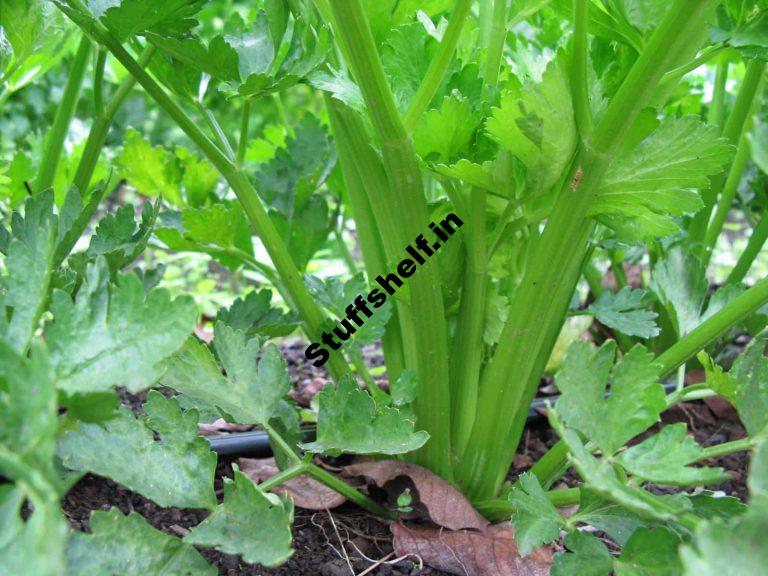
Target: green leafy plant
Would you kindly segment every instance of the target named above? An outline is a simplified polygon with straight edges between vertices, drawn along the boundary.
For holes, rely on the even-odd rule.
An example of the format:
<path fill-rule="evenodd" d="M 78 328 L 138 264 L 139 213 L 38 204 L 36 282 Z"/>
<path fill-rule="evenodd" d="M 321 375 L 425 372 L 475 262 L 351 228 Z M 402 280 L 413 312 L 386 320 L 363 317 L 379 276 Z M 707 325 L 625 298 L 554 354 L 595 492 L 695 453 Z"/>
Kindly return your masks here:
<path fill-rule="evenodd" d="M 14 0 L 0 0 L 0 102 L 56 63 L 64 44 L 76 42 L 61 100 L 33 163 L 22 150 L 0 172 L 0 193 L 15 211 L 0 234 L 5 273 L 0 284 L 0 472 L 12 482 L 0 486 L 0 571 L 16 574 L 207 573 L 211 570 L 193 546 L 211 547 L 269 567 L 289 559 L 293 502 L 269 491 L 303 474 L 386 519 L 413 512 L 415 496 L 402 490 L 391 510 L 317 464 L 312 455 L 355 454 L 394 457 L 420 465 L 454 486 L 489 520 L 512 520 L 521 556 L 560 539 L 566 549 L 553 558 L 552 574 L 720 574 L 730 546 L 738 550 L 739 574 L 757 573 L 765 564 L 764 547 L 768 365 L 764 352 L 768 279 L 743 284 L 766 240 L 764 124 L 760 120 L 767 52 L 765 3 L 706 0 L 659 1 L 433 2 L 421 12 L 415 2 L 264 0 L 248 11 L 230 10 L 213 19 L 202 0 L 40 1 L 22 11 Z M 329 351 L 330 385 L 318 394 L 316 439 L 305 441 L 285 362 L 270 339 L 300 329 L 315 343 L 375 279 L 397 269 L 420 234 L 452 212 L 463 221 L 461 232 L 408 274 L 403 287 L 348 344 Z M 274 289 L 289 312 L 272 303 L 272 291 L 251 292 L 216 314 L 210 344 L 191 334 L 199 316 L 191 298 L 170 295 L 151 274 L 126 271 L 148 247 L 207 255 L 234 273 L 246 270 Z M 68 532 L 58 501 L 85 472 L 105 476 L 159 504 L 207 510 L 210 515 L 181 539 L 156 533 L 138 514 L 94 512 L 89 535 Z M 236 469 L 219 503 L 213 488 L 215 457 L 196 433 L 201 413 L 267 431 L 281 472 L 258 485 Z M 124 205 L 101 217 L 87 245 L 75 246 L 117 180 L 100 163 L 119 110 L 140 87 L 181 144 L 157 147 L 139 128 L 126 129 L 114 169 L 138 194 L 155 199 L 140 210 Z M 732 402 L 747 430 L 746 438 L 704 448 L 689 437 L 685 424 L 670 424 L 645 437 L 664 411 L 684 401 L 717 396 Z M 514 483 L 507 481 L 541 377 L 549 370 L 561 395 L 547 416 L 560 441 Z M 686 488 L 716 485 L 729 477 L 723 468 L 693 465 L 739 451 L 752 451 L 749 505 Z M 737 209 L 753 229 L 748 244 L 716 292 L 707 277 L 717 243 Z M 93 73 L 89 132 L 77 156 L 64 145 L 89 68 Z M 360 350 L 380 338 L 390 389 L 379 389 Z M 160 384 L 179 396 L 149 392 L 141 416 L 118 404 L 116 385 L 136 393 Z M 347 262 L 350 279 L 312 277 L 329 245 Z M 726 372 L 721 350 L 738 330 L 753 340 Z M 712 64 L 712 97 L 704 103 L 686 75 Z M 274 107 L 279 124 L 255 139 L 252 123 L 262 107 Z M 704 366 L 707 382 L 685 386 L 686 366 Z M 616 555 L 582 526 L 596 526 L 622 548 Z M 577 487 L 552 488 L 571 466 L 581 479 Z M 345 242 L 353 225 L 364 270 Z M 657 496 L 653 484 L 679 488 L 674 496 Z M 298 110 L 285 110 L 289 94 L 301 94 Z M 575 504 L 579 511 L 567 517 L 557 507 Z M 114 86 L 105 79 L 111 69 L 121 71 Z M 593 342 L 579 339 L 592 323 Z M 676 372 L 676 387 L 662 386 Z M 24 501 L 33 511 L 22 521 Z"/>

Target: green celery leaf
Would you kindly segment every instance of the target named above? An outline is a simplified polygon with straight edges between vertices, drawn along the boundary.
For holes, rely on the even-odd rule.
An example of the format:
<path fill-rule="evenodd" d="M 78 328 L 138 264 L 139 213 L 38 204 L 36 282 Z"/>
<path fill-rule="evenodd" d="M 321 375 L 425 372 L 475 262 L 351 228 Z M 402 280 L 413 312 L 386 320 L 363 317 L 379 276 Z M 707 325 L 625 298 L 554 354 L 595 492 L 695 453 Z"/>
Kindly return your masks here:
<path fill-rule="evenodd" d="M 159 392 L 151 391 L 144 406 L 146 417 L 138 420 L 126 407 L 121 407 L 116 417 L 101 424 L 81 423 L 75 430 L 67 431 L 59 443 L 58 454 L 68 469 L 92 473 L 110 478 L 116 482 L 151 499 L 161 506 L 172 506 L 188 508 L 212 508 L 216 506 L 216 497 L 212 487 L 216 464 L 216 456 L 205 439 L 197 435 L 198 416 L 196 409 L 183 413 L 176 399 L 166 399 Z M 154 441 L 153 430 L 159 435 L 160 441 Z"/>
<path fill-rule="evenodd" d="M 164 226 L 155 230 L 155 236 L 163 242 L 169 250 L 204 253 L 209 254 L 225 265 L 234 270 L 242 266 L 245 261 L 253 261 L 253 247 L 251 231 L 242 208 L 238 203 L 219 202 L 211 206 L 185 209 L 180 213 L 165 212 L 162 221 Z"/>
<path fill-rule="evenodd" d="M 674 219 L 653 212 L 640 205 L 633 204 L 622 214 L 606 213 L 595 217 L 599 222 L 614 231 L 618 240 L 633 243 L 647 242 L 655 239 L 668 237 L 680 233 L 680 227 Z"/>
<path fill-rule="evenodd" d="M 494 346 L 499 340 L 505 324 L 509 315 L 509 301 L 508 297 L 498 293 L 498 286 L 491 285 L 487 291 L 485 314 L 485 325 L 483 333 L 483 341 L 489 346 Z"/>
<path fill-rule="evenodd" d="M 38 326 L 39 321 L 48 301 L 57 231 L 57 218 L 52 214 L 53 200 L 52 192 L 50 190 L 27 200 L 23 219 L 18 213 L 14 213 L 12 220 L 12 239 L 8 245 L 5 266 L 7 270 L 6 287 L 4 305 L 13 311 L 4 337 L 17 352 L 24 352 Z M 0 306 L 0 314 L 4 312 Z"/>
<path fill-rule="evenodd" d="M 354 276 L 344 283 L 337 278 L 333 277 L 322 279 L 318 277 L 309 275 L 304 278 L 308 289 L 318 304 L 335 316 L 342 319 L 346 314 L 345 309 L 348 304 L 352 303 L 358 294 L 365 294 L 366 290 L 365 276 L 361 273 L 359 273 Z"/>
<path fill-rule="evenodd" d="M 236 330 L 246 331 L 246 338 L 252 338 L 258 334 L 269 338 L 288 335 L 296 329 L 300 322 L 295 313 L 287 313 L 277 307 L 271 305 L 272 291 L 266 288 L 258 291 L 252 290 L 243 298 L 236 298 L 230 307 L 220 309 L 216 317 L 216 322 L 221 322 Z"/>
<path fill-rule="evenodd" d="M 638 345 L 613 365 L 616 352 L 615 342 L 609 341 L 598 349 L 587 341 L 576 341 L 567 350 L 563 368 L 556 377 L 556 383 L 563 396 L 558 404 L 558 412 L 567 425 L 582 432 L 602 449 L 606 455 L 611 455 L 629 440 L 658 421 L 659 414 L 666 406 L 664 389 L 658 382 L 658 366 L 653 363 L 653 355 Z M 609 398 L 604 397 L 606 385 L 610 375 L 611 393 Z"/>
<path fill-rule="evenodd" d="M 148 64 L 148 68 L 157 78 L 161 78 L 164 84 L 178 96 L 190 103 L 196 102 L 207 87 L 208 83 L 203 82 L 203 74 L 195 67 L 186 65 L 163 51 L 157 50 Z M 164 179 L 172 175 L 176 167 L 168 167 L 168 173 L 163 175 Z M 140 181 L 141 175 L 136 173 L 136 182 Z"/>
<path fill-rule="evenodd" d="M 58 428 L 58 406 L 55 382 L 45 350 L 39 343 L 33 343 L 30 354 L 21 356 L 12 349 L 7 341 L 0 340 L 0 460 L 0 476 L 5 477 L 5 483 L 0 484 L 0 574 L 19 576 L 60 576 L 67 533 L 67 526 L 60 509 L 60 499 L 67 490 L 69 478 L 62 478 L 54 463 L 55 439 Z M 25 500 L 30 502 L 22 511 Z M 7 480 L 18 482 L 15 486 Z"/>
<path fill-rule="evenodd" d="M 290 28 L 291 35 L 282 46 L 281 42 L 288 16 L 284 11 L 277 15 L 273 7 L 283 5 L 278 2 L 273 4 L 269 11 L 260 10 L 250 28 L 236 15 L 228 25 L 230 33 L 224 37 L 225 42 L 237 53 L 239 77 L 223 86 L 223 90 L 231 94 L 246 98 L 262 97 L 270 93 L 286 89 L 307 77 L 323 64 L 330 47 L 330 35 L 324 26 L 314 26 L 305 19 L 294 14 L 293 24 Z"/>
<path fill-rule="evenodd" d="M 67 408 L 67 415 L 72 418 L 85 422 L 101 422 L 113 418 L 120 405 L 120 401 L 116 392 L 112 391 L 106 392 L 95 392 L 69 395 L 63 394 L 60 400 L 61 404 Z"/>
<path fill-rule="evenodd" d="M 417 11 L 428 17 L 433 17 L 451 8 L 453 4 L 448 0 L 363 0 L 363 4 L 375 38 L 378 44 L 385 39 L 392 28 L 412 20 Z"/>
<path fill-rule="evenodd" d="M 641 488 L 626 484 L 619 476 L 612 460 L 606 457 L 598 459 L 591 454 L 576 431 L 564 427 L 555 409 L 549 409 L 550 423 L 568 448 L 571 461 L 585 483 L 586 488 L 640 516 L 661 521 L 675 521 L 677 517 L 690 509 L 690 504 L 685 500 L 664 498 L 652 495 Z"/>
<path fill-rule="evenodd" d="M 18 576 L 61 576 L 68 530 L 60 509 L 58 498 L 54 496 L 43 501 L 38 497 L 34 504 L 34 511 L 23 521 L 20 513 L 25 499 L 25 491 L 18 485 L 2 484 L 0 488 L 0 574 Z M 0 453 L 0 462 L 4 459 Z"/>
<path fill-rule="evenodd" d="M 720 468 L 691 467 L 687 464 L 703 460 L 704 450 L 694 439 L 686 436 L 687 428 L 684 423 L 674 423 L 666 426 L 658 433 L 638 444 L 630 447 L 618 456 L 617 461 L 636 478 L 657 484 L 676 485 L 682 486 L 714 484 L 726 481 L 731 477 Z"/>
<path fill-rule="evenodd" d="M 4 92 L 11 93 L 25 86 L 57 64 L 70 50 L 73 27 L 69 26 L 62 14 L 52 3 L 46 0 L 2 0 L 0 12 L 0 74 L 3 80 Z"/>
<path fill-rule="evenodd" d="M 199 207 L 205 204 L 206 200 L 213 197 L 220 178 L 219 173 L 211 163 L 194 152 L 182 146 L 176 146 L 174 150 L 176 156 L 179 160 L 183 172 L 182 183 L 186 204 L 192 207 Z"/>
<path fill-rule="evenodd" d="M 33 345 L 30 358 L 19 356 L 6 341 L 0 340 L 0 437 L 0 473 L 14 480 L 25 480 L 20 476 L 28 467 L 43 475 L 54 489 L 56 480 L 52 464 L 55 451 L 55 437 L 58 427 L 58 408 L 55 381 L 45 349 L 39 345 Z M 21 464 L 21 468 L 15 467 L 14 462 Z"/>
<path fill-rule="evenodd" d="M 224 500 L 207 519 L 193 528 L 183 540 L 188 543 L 203 546 L 212 546 L 224 553 L 241 555 L 245 562 L 271 567 L 284 563 L 293 553 L 291 546 L 291 526 L 293 519 L 293 502 L 288 498 L 281 498 L 263 493 L 249 478 L 235 467 L 234 480 L 224 478 Z"/>
<path fill-rule="evenodd" d="M 499 159 L 492 161 L 486 161 L 481 164 L 476 164 L 464 158 L 452 165 L 438 164 L 433 169 L 437 174 L 458 180 L 470 185 L 478 187 L 502 197 L 509 198 L 515 197 L 515 192 L 521 190 L 521 186 L 516 187 L 514 184 L 517 178 L 509 178 L 505 170 L 500 170 L 500 163 Z M 523 174 L 520 180 L 526 180 Z M 523 172 L 522 165 L 518 164 Z"/>
<path fill-rule="evenodd" d="M 647 139 L 612 163 L 601 184 L 597 197 L 590 207 L 590 214 L 616 231 L 622 238 L 630 240 L 646 240 L 656 237 L 664 228 L 673 231 L 679 229 L 671 217 L 695 213 L 704 206 L 696 189 L 708 187 L 708 177 L 719 173 L 731 158 L 734 147 L 723 138 L 719 138 L 715 128 L 704 124 L 696 117 L 667 118 Z"/>
<path fill-rule="evenodd" d="M 753 339 L 743 353 L 734 363 L 728 374 L 737 381 L 737 388 L 733 398 L 740 417 L 749 435 L 757 435 L 768 428 L 768 359 L 764 356 L 763 352 L 768 341 L 768 334 L 764 333 Z"/>
<path fill-rule="evenodd" d="M 413 135 L 415 149 L 425 160 L 437 162 L 447 162 L 466 152 L 470 145 L 474 134 L 479 122 L 479 116 L 472 110 L 471 103 L 456 90 L 449 96 L 445 97 L 439 107 L 428 111 L 417 125 Z"/>
<path fill-rule="evenodd" d="M 588 311 L 592 314 L 603 324 L 630 336 L 638 336 L 644 338 L 650 338 L 658 335 L 660 330 L 654 321 L 658 315 L 646 307 L 644 301 L 646 293 L 641 289 L 633 289 L 627 286 L 623 288 L 617 293 L 605 291 L 588 307 Z"/>
<path fill-rule="evenodd" d="M 333 226 L 332 218 L 326 200 L 318 194 L 313 194 L 301 206 L 297 207 L 294 213 L 289 217 L 276 210 L 270 210 L 270 217 L 279 234 L 283 238 L 290 254 L 300 270 L 305 270 L 309 262 L 316 252 L 323 247 Z"/>
<path fill-rule="evenodd" d="M 118 164 L 121 170 L 121 176 L 142 195 L 152 197 L 161 196 L 166 200 L 176 205 L 181 205 L 182 201 L 180 189 L 182 174 L 180 167 L 173 153 L 161 146 L 153 147 L 149 141 L 144 139 L 139 132 L 130 127 L 126 132 L 125 143 L 123 149 L 118 159 Z"/>
<path fill-rule="evenodd" d="M 129 391 L 136 392 L 152 385 L 162 374 L 160 363 L 180 348 L 194 326 L 197 316 L 196 304 L 190 297 L 179 297 L 172 300 L 168 292 L 161 289 L 154 289 L 146 296 L 140 279 L 134 274 L 118 275 L 116 286 L 108 288 L 109 272 L 105 258 L 98 258 L 95 263 L 88 265 L 84 283 L 73 302 L 67 294 L 59 290 L 54 291 L 51 309 L 54 319 L 45 329 L 45 338 L 51 352 L 51 359 L 58 378 L 58 387 L 69 394 L 107 390 L 116 385 L 125 386 Z"/>
<path fill-rule="evenodd" d="M 54 255 L 54 265 L 58 266 L 68 257 L 99 206 L 102 196 L 103 189 L 95 189 L 85 205 L 79 191 L 73 186 L 68 190 L 60 209 L 56 251 Z"/>
<path fill-rule="evenodd" d="M 679 536 L 673 531 L 661 527 L 652 529 L 640 528 L 631 537 L 622 550 L 620 557 L 614 561 L 614 569 L 616 576 L 678 576 L 681 572 L 682 565 L 678 556 L 678 548 L 680 544 Z"/>
<path fill-rule="evenodd" d="M 0 485 L 0 574 L 19 576 L 60 576 L 67 533 L 67 526 L 60 509 L 60 499 L 67 490 L 69 478 L 62 478 L 54 463 L 55 439 L 58 428 L 58 405 L 54 379 L 44 348 L 36 343 L 32 345 L 30 355 L 21 356 L 12 350 L 6 341 L 0 340 L 0 458 L 0 475 L 5 477 L 6 483 Z M 22 508 L 25 500 L 29 500 L 29 506 Z M 17 481 L 17 485 L 9 484 L 7 480 Z"/>
<path fill-rule="evenodd" d="M 0 198 L 7 200 L 12 208 L 15 208 L 24 202 L 28 195 L 25 182 L 33 182 L 36 174 L 31 155 L 23 150 L 17 150 L 11 162 L 3 168 L 4 174 L 0 186 Z"/>
<path fill-rule="evenodd" d="M 618 543 L 623 546 L 638 528 L 647 525 L 644 519 L 594 492 L 587 489 L 582 489 L 579 510 L 571 517 L 572 521 L 579 521 L 597 528 L 605 532 Z"/>
<path fill-rule="evenodd" d="M 367 295 L 369 291 L 363 273 L 358 273 L 343 284 L 336 278 L 328 278 L 323 280 L 314 276 L 305 276 L 305 282 L 310 292 L 317 302 L 339 320 L 347 317 L 346 307 L 353 303 L 357 295 Z M 361 327 L 352 320 L 347 320 L 355 331 L 351 339 L 344 342 L 344 346 L 371 344 L 383 336 L 393 310 L 391 299 L 378 308 L 368 307 L 373 316 L 367 317 L 362 311 L 357 314 L 363 323 Z"/>
<path fill-rule="evenodd" d="M 239 73 L 238 80 L 242 78 L 245 82 L 249 82 L 249 76 L 266 77 L 272 66 L 276 56 L 275 44 L 271 36 L 267 14 L 265 10 L 260 10 L 257 14 L 251 28 L 247 32 L 243 30 L 239 36 L 228 35 L 226 40 L 238 57 L 238 69 Z"/>
<path fill-rule="evenodd" d="M 650 288 L 656 295 L 669 314 L 672 324 L 678 336 L 683 336 L 699 325 L 702 311 L 708 288 L 704 265 L 696 256 L 680 248 L 675 248 L 669 252 L 665 258 L 657 262 L 651 275 Z"/>
<path fill-rule="evenodd" d="M 81 576 L 102 576 L 106 575 L 137 576 L 214 576 L 218 573 L 215 567 L 209 565 L 194 547 L 153 527 L 138 513 L 133 512 L 126 516 L 117 508 L 112 508 L 108 511 L 93 511 L 89 523 L 91 533 L 75 532 L 71 534 L 67 550 L 67 567 L 70 574 Z"/>
<path fill-rule="evenodd" d="M 207 46 L 197 38 L 191 37 L 181 38 L 150 33 L 146 35 L 150 42 L 184 64 L 194 67 L 211 76 L 226 81 L 236 81 L 240 79 L 238 51 L 221 35 L 214 37 Z"/>
<path fill-rule="evenodd" d="M 214 348 L 227 374 L 222 374 L 216 361 L 207 347 L 193 338 L 189 339 L 177 354 L 166 362 L 166 372 L 162 380 L 163 384 L 193 399 L 215 406 L 231 417 L 233 421 L 242 424 L 265 424 L 276 415 L 279 405 L 290 389 L 290 380 L 278 347 L 272 344 L 262 347 L 262 340 L 258 337 L 247 339 L 244 331 L 234 329 L 220 321 L 215 324 Z"/>
<path fill-rule="evenodd" d="M 509 496 L 509 500 L 515 505 L 515 512 L 512 518 L 512 523 L 515 529 L 515 536 L 521 556 L 526 556 L 534 550 L 559 538 L 560 530 L 565 526 L 565 520 L 550 501 L 535 475 L 527 471 L 519 477 L 520 487 L 513 489 Z"/>
<path fill-rule="evenodd" d="M 301 428 L 301 414 L 297 405 L 291 400 L 286 399 L 279 403 L 276 413 L 269 423 L 278 436 L 284 440 L 290 448 L 292 453 L 298 456 L 302 456 L 299 445 L 304 436 L 304 432 Z M 283 450 L 275 446 L 275 442 L 273 438 L 269 438 L 273 448 L 272 452 L 279 470 L 284 470 L 289 467 L 294 463 L 293 459 Z"/>
<path fill-rule="evenodd" d="M 714 522 L 704 523 L 695 533 L 695 546 L 684 545 L 681 549 L 680 553 L 683 563 L 685 576 L 722 576 L 727 574 L 740 575 L 757 575 L 765 573 L 766 561 L 765 535 L 768 530 L 768 510 L 750 510 L 731 523 Z"/>
<path fill-rule="evenodd" d="M 430 35 L 421 23 L 409 23 L 395 28 L 391 31 L 381 48 L 381 59 L 384 70 L 389 80 L 398 109 L 403 112 L 407 109 L 418 89 L 428 69 L 438 45 L 437 40 Z"/>
<path fill-rule="evenodd" d="M 699 358 L 705 366 L 707 385 L 721 395 L 728 399 L 736 408 L 749 435 L 759 434 L 768 427 L 768 359 L 764 355 L 764 350 L 768 341 L 768 334 L 763 333 L 752 340 L 744 351 L 735 361 L 730 371 L 726 373 L 705 354 L 700 354 Z"/>
<path fill-rule="evenodd" d="M 328 70 L 322 69 L 314 72 L 308 76 L 308 81 L 310 85 L 319 90 L 330 93 L 333 97 L 361 114 L 366 112 L 365 102 L 359 88 L 349 76 L 343 71 L 330 68 Z"/>
<path fill-rule="evenodd" d="M 306 115 L 295 129 L 295 135 L 286 140 L 285 148 L 279 149 L 273 159 L 267 164 L 259 168 L 256 174 L 257 187 L 262 198 L 273 208 L 289 218 L 294 211 L 305 203 L 309 197 L 323 185 L 336 162 L 335 152 L 327 129 L 313 115 Z"/>
<path fill-rule="evenodd" d="M 680 552 L 684 568 L 684 576 L 721 576 L 725 574 L 764 574 L 768 559 L 765 543 L 765 536 L 768 531 L 768 485 L 765 480 L 768 476 L 768 442 L 764 440 L 755 450 L 751 460 L 748 481 L 751 496 L 749 509 L 728 521 L 716 520 L 709 522 L 702 522 L 695 531 L 693 543 L 682 546 Z"/>
<path fill-rule="evenodd" d="M 45 35 L 52 33 L 51 19 L 55 19 L 57 10 L 43 1 L 33 0 L 3 0 L 0 16 L 0 25 L 3 29 L 4 39 L 10 46 L 13 57 L 16 62 L 23 61 L 34 53 L 43 49 L 48 40 Z"/>
<path fill-rule="evenodd" d="M 13 57 L 13 48 L 4 31 L 0 25 L 0 71 L 5 72 Z M 10 180 L 4 176 L 0 176 L 0 188 Z"/>
<path fill-rule="evenodd" d="M 367 454 L 398 454 L 410 452 L 419 448 L 428 440 L 429 436 L 425 431 L 414 432 L 414 423 L 404 418 L 396 408 L 387 406 L 378 406 L 371 396 L 360 389 L 353 375 L 346 375 L 341 378 L 336 386 L 328 386 L 319 393 L 319 414 L 316 441 L 302 446 L 305 450 L 332 455 L 338 455 L 342 453 Z"/>
<path fill-rule="evenodd" d="M 527 82 L 520 90 L 508 91 L 502 95 L 500 107 L 493 109 L 493 115 L 487 122 L 487 129 L 491 137 L 523 163 L 527 169 L 527 185 L 529 193 L 537 196 L 547 192 L 557 182 L 565 168 L 570 164 L 577 140 L 565 55 L 561 54 L 548 65 L 540 83 Z"/>
<path fill-rule="evenodd" d="M 718 6 L 716 23 L 710 30 L 710 37 L 715 42 L 726 42 L 733 47 L 745 58 L 759 58 L 763 60 L 768 60 L 768 19 L 765 12 L 765 7 L 762 3 L 748 2 L 726 2 Z"/>
<path fill-rule="evenodd" d="M 688 498 L 691 503 L 693 511 L 697 516 L 707 519 L 713 519 L 717 518 L 730 519 L 743 513 L 747 510 L 747 506 L 740 501 L 738 497 L 730 496 L 723 496 L 707 490 L 704 490 L 688 496 Z"/>
<path fill-rule="evenodd" d="M 209 244 L 223 248 L 237 248 L 249 255 L 252 253 L 252 247 L 250 233 L 242 208 L 236 204 L 226 204 L 218 203 L 209 207 L 201 208 L 190 208 L 182 212 L 182 223 L 187 237 L 202 244 Z"/>
<path fill-rule="evenodd" d="M 607 576 L 611 573 L 612 559 L 611 555 L 604 543 L 591 534 L 585 532 L 577 531 L 568 534 L 564 539 L 564 543 L 569 552 L 561 552 L 555 555 L 551 572 L 552 576 Z"/>
<path fill-rule="evenodd" d="M 119 40 L 123 41 L 134 35 L 149 32 L 165 35 L 177 35 L 185 33 L 195 26 L 198 22 L 192 17 L 205 5 L 205 0 L 166 0 L 162 2 L 157 2 L 153 0 L 89 0 L 88 5 L 96 17 L 100 18 L 102 22 Z"/>
<path fill-rule="evenodd" d="M 134 207 L 130 205 L 120 206 L 115 213 L 104 216 L 100 221 L 86 251 L 82 253 L 72 255 L 69 260 L 70 265 L 82 274 L 86 265 L 101 257 L 106 259 L 111 273 L 113 274 L 133 263 L 145 249 L 154 229 L 160 209 L 160 200 L 153 204 L 145 202 L 141 214 L 141 221 L 137 223 L 134 219 Z"/>
<path fill-rule="evenodd" d="M 417 375 L 413 370 L 405 369 L 395 381 L 390 386 L 391 397 L 393 405 L 401 409 L 409 406 L 415 400 L 418 389 L 418 379 Z"/>
<path fill-rule="evenodd" d="M 304 268 L 314 253 L 324 245 L 331 228 L 331 219 L 325 198 L 317 193 L 328 177 L 336 162 L 336 158 L 327 129 L 313 116 L 307 114 L 296 129 L 295 136 L 287 139 L 285 148 L 278 149 L 273 159 L 259 169 L 256 174 L 257 187 L 261 196 L 270 207 L 270 216 L 300 269 Z"/>
<path fill-rule="evenodd" d="M 665 0 L 617 0 L 615 4 L 617 8 L 630 24 L 645 34 L 652 32 L 656 29 L 670 6 L 669 2 Z"/>

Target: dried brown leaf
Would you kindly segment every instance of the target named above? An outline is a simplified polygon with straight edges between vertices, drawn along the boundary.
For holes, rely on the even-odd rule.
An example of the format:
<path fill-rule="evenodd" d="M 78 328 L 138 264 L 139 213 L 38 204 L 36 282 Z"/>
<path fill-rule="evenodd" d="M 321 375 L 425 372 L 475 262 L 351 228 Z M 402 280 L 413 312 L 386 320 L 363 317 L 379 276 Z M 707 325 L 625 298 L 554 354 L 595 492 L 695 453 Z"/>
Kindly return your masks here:
<path fill-rule="evenodd" d="M 394 538 L 394 545 L 397 556 L 410 554 L 417 555 L 429 566 L 449 573 L 461 576 L 549 576 L 553 553 L 547 548 L 537 549 L 524 558 L 520 557 L 514 535 L 514 529 L 507 524 L 490 525 L 484 533 L 464 530 L 454 531 L 422 526 L 408 526 L 397 522 L 390 525 Z"/>
<path fill-rule="evenodd" d="M 724 398 L 720 397 L 713 397 L 709 398 L 705 398 L 704 401 L 709 409 L 720 419 L 725 419 L 734 420 L 736 414 L 736 410 L 730 402 Z"/>
<path fill-rule="evenodd" d="M 323 510 L 337 507 L 346 502 L 346 498 L 322 484 L 306 476 L 303 475 L 290 479 L 272 491 L 282 495 L 288 495 L 292 497 L 296 506 L 302 508 L 310 510 Z M 238 460 L 238 465 L 243 472 L 256 482 L 262 482 L 277 474 L 279 470 L 273 458 L 259 459 L 250 459 L 242 458 Z"/>
<path fill-rule="evenodd" d="M 472 506 L 464 496 L 447 481 L 426 469 L 416 465 L 394 460 L 357 463 L 346 467 L 342 472 L 343 476 L 352 477 L 361 476 L 392 494 L 394 500 L 405 488 L 409 488 L 414 498 L 414 511 L 426 517 L 439 526 L 453 530 L 466 529 L 484 530 L 488 523 Z"/>

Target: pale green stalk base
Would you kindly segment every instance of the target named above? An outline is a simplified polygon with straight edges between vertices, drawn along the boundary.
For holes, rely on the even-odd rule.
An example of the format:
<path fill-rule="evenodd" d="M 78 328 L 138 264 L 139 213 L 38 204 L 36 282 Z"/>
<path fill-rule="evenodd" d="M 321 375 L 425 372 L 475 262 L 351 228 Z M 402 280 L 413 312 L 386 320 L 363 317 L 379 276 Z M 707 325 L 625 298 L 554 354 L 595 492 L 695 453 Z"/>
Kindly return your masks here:
<path fill-rule="evenodd" d="M 384 198 L 369 197 L 376 216 L 382 218 L 379 222 L 387 262 L 397 262 L 405 255 L 404 247 L 426 229 L 429 218 L 421 174 L 411 142 L 396 108 L 393 95 L 387 82 L 365 12 L 359 0 L 331 0 L 329 4 L 332 12 L 336 35 L 345 49 L 344 54 L 360 88 L 379 142 L 389 191 Z M 450 436 L 450 394 L 448 372 L 447 328 L 445 320 L 439 272 L 433 262 L 427 262 L 410 280 L 408 302 L 401 296 L 397 300 L 400 317 L 406 367 L 414 369 L 419 378 L 419 392 L 414 403 L 414 409 L 420 427 L 430 433 L 430 439 L 422 449 L 412 455 L 416 461 L 448 479 L 452 479 Z M 381 208 L 375 205 L 376 200 L 382 204 Z"/>

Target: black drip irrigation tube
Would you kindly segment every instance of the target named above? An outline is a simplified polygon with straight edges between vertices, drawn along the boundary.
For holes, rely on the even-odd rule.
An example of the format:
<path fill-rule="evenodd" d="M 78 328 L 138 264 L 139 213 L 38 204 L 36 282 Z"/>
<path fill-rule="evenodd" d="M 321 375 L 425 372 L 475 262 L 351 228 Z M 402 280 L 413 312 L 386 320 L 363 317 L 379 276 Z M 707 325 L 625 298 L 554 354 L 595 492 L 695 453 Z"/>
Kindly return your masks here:
<path fill-rule="evenodd" d="M 244 456 L 267 457 L 272 456 L 272 450 L 267 433 L 260 430 L 218 435 L 206 437 L 210 444 L 213 451 L 222 456 Z M 546 409 L 547 403 L 554 405 L 560 396 L 555 395 L 547 397 L 537 398 L 532 402 L 527 421 L 531 422 L 542 421 L 545 417 L 541 410 Z M 306 427 L 304 441 L 313 441 L 315 437 L 315 427 Z M 664 384 L 665 389 L 668 393 L 675 390 L 676 386 L 674 382 Z M 610 396 L 610 392 L 606 392 L 606 397 Z"/>

